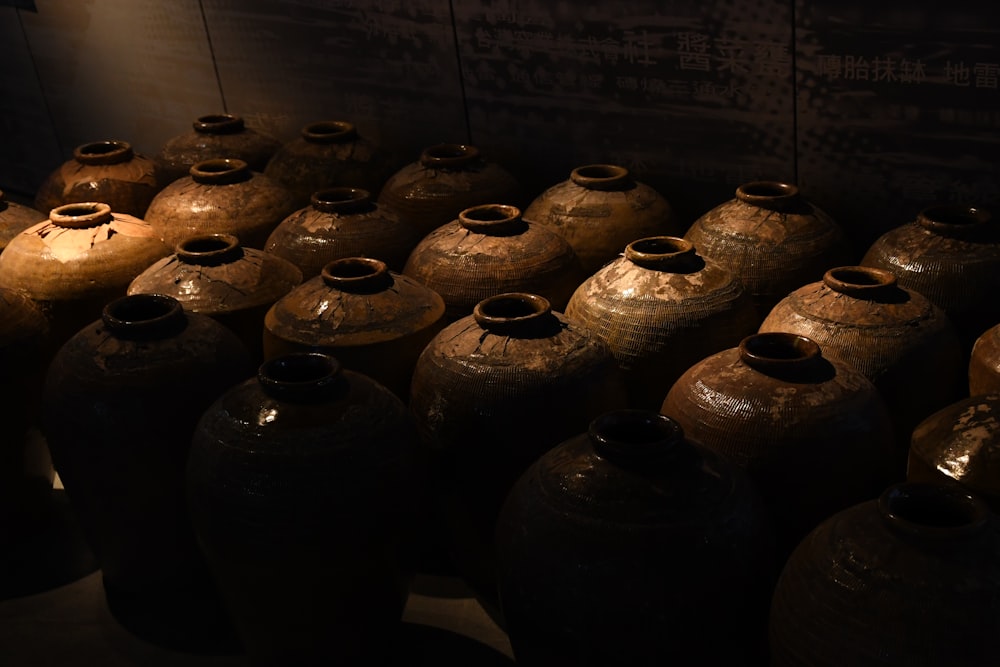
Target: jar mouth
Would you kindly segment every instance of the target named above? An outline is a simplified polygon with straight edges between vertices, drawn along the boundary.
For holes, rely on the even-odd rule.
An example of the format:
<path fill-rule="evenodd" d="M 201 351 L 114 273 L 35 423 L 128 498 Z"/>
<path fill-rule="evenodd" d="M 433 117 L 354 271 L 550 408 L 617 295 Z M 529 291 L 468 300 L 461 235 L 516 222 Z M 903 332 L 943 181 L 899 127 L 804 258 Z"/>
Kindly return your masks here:
<path fill-rule="evenodd" d="M 910 482 L 903 482 L 892 486 L 885 490 L 878 499 L 878 508 L 886 524 L 896 531 L 935 538 L 951 538 L 971 535 L 981 530 L 987 523 L 990 515 L 989 510 L 983 502 L 957 485 Z"/>
<path fill-rule="evenodd" d="M 213 134 L 223 134 L 236 133 L 245 129 L 245 123 L 243 118 L 234 114 L 224 113 L 202 115 L 193 124 L 194 131 Z"/>
<path fill-rule="evenodd" d="M 488 297 L 477 303 L 473 310 L 473 318 L 480 327 L 494 334 L 501 335 L 513 335 L 524 338 L 533 338 L 551 335 L 559 321 L 553 315 L 550 302 L 541 295 L 523 292 L 509 292 Z"/>
<path fill-rule="evenodd" d="M 930 231 L 947 236 L 960 238 L 974 236 L 982 233 L 984 229 L 992 220 L 991 213 L 984 209 L 973 207 L 953 205 L 938 205 L 925 208 L 917 215 L 917 224 Z"/>
<path fill-rule="evenodd" d="M 480 159 L 480 152 L 478 148 L 472 145 L 452 143 L 442 143 L 427 148 L 422 152 L 420 161 L 423 166 L 433 168 L 453 168 L 469 165 Z"/>
<path fill-rule="evenodd" d="M 684 439 L 684 433 L 680 424 L 668 416 L 651 411 L 632 409 L 624 409 L 607 412 L 594 419 L 589 425 L 588 436 L 597 453 L 601 456 L 617 462 L 646 461 L 669 455 Z"/>
<path fill-rule="evenodd" d="M 315 210 L 334 213 L 361 210 L 368 208 L 372 202 L 370 192 L 364 189 L 351 187 L 337 187 L 320 190 L 313 193 L 310 197 L 311 204 Z"/>
<path fill-rule="evenodd" d="M 179 242 L 175 249 L 176 256 L 186 263 L 206 265 L 220 264 L 233 261 L 243 256 L 243 251 L 238 237 L 231 234 L 206 234 L 189 237 Z"/>
<path fill-rule="evenodd" d="M 526 225 L 521 216 L 521 210 L 516 206 L 504 204 L 484 204 L 468 208 L 460 212 L 458 218 L 460 225 L 468 230 L 491 235 L 505 235 L 519 233 L 525 229 Z"/>
<path fill-rule="evenodd" d="M 245 181 L 252 176 L 247 162 L 237 158 L 212 158 L 195 163 L 190 169 L 190 175 L 198 183 L 213 185 L 219 185 L 232 184 Z"/>
<path fill-rule="evenodd" d="M 340 120 L 325 120 L 311 123 L 302 128 L 301 135 L 306 141 L 314 143 L 339 143 L 353 140 L 357 135 L 356 126 L 351 122 Z"/>
<path fill-rule="evenodd" d="M 313 352 L 303 352 L 284 355 L 265 361 L 258 369 L 257 379 L 264 392 L 271 397 L 301 403 L 324 401 L 342 390 L 342 367 L 339 361 L 330 355 Z"/>
<path fill-rule="evenodd" d="M 823 283 L 833 291 L 860 299 L 873 299 L 882 298 L 900 291 L 897 284 L 897 277 L 890 271 L 881 268 L 862 266 L 842 266 L 829 269 L 823 276 Z"/>
<path fill-rule="evenodd" d="M 324 266 L 321 271 L 321 279 L 327 286 L 337 289 L 354 292 L 372 292 L 381 291 L 392 286 L 393 279 L 385 262 L 373 258 L 361 257 L 348 257 L 331 261 Z"/>
<path fill-rule="evenodd" d="M 784 332 L 764 332 L 750 335 L 743 339 L 738 347 L 740 361 L 755 370 L 775 378 L 795 382 L 824 382 L 835 376 L 836 370 L 822 355 L 820 345 L 810 338 L 799 334 Z"/>
<path fill-rule="evenodd" d="M 611 164 L 592 164 L 578 167 L 571 172 L 570 177 L 572 182 L 585 188 L 596 190 L 620 190 L 627 189 L 631 184 L 631 178 L 629 170 L 623 166 Z"/>
<path fill-rule="evenodd" d="M 736 191 L 736 199 L 745 203 L 775 210 L 782 210 L 794 207 L 800 203 L 799 190 L 795 185 L 779 181 L 762 180 L 748 182 L 739 186 Z"/>
<path fill-rule="evenodd" d="M 77 202 L 61 205 L 51 210 L 49 220 L 60 227 L 73 228 L 86 228 L 108 223 L 114 220 L 110 205 L 102 202 Z"/>
<path fill-rule="evenodd" d="M 699 270 L 705 266 L 702 258 L 698 256 L 693 243 L 680 237 L 666 236 L 655 236 L 639 239 L 628 244 L 625 249 L 625 255 L 626 259 L 637 265 L 652 269 L 687 273 Z"/>
<path fill-rule="evenodd" d="M 133 339 L 162 337 L 168 335 L 182 327 L 185 321 L 183 308 L 177 299 L 164 294 L 135 294 L 118 298 L 107 304 L 102 311 L 102 322 L 119 337 Z"/>
<path fill-rule="evenodd" d="M 95 165 L 120 163 L 130 160 L 134 155 L 134 151 L 128 142 L 117 140 L 109 140 L 86 143 L 74 148 L 74 158 L 81 163 Z"/>

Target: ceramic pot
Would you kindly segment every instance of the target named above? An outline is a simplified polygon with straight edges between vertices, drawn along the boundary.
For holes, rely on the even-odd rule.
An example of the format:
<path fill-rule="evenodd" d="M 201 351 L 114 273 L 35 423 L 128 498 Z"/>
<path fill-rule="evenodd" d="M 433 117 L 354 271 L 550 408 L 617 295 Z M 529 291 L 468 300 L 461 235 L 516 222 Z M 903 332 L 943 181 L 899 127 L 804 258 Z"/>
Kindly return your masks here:
<path fill-rule="evenodd" d="M 47 176 L 36 192 L 35 209 L 46 212 L 65 204 L 96 201 L 106 203 L 116 212 L 143 218 L 153 198 L 167 183 L 165 175 L 155 160 L 135 152 L 129 142 L 114 140 L 82 144 L 74 149 L 72 159 L 65 162 Z"/>
<path fill-rule="evenodd" d="M 243 247 L 235 235 L 228 234 L 212 234 L 190 237 L 180 242 L 174 253 L 156 262 L 133 280 L 128 289 L 129 294 L 163 294 L 176 298 L 186 310 L 210 316 L 231 329 L 240 337 L 253 357 L 259 361 L 263 357 L 262 342 L 264 316 L 270 307 L 302 282 L 301 272 L 294 264 L 264 251 Z"/>
<path fill-rule="evenodd" d="M 969 390 L 969 395 L 974 396 L 1000 391 L 1000 323 L 985 331 L 975 342 L 971 352 L 968 372 Z"/>
<path fill-rule="evenodd" d="M 184 471 L 195 426 L 202 413 L 222 392 L 254 372 L 248 353 L 233 333 L 207 316 L 185 312 L 175 299 L 161 295 L 131 295 L 114 300 L 105 307 L 102 318 L 85 327 L 62 347 L 48 369 L 43 397 L 43 427 L 55 466 L 102 570 L 107 602 L 113 615 L 127 629 L 146 640 L 173 648 L 195 650 L 214 648 L 227 637 L 228 623 L 194 538 L 184 503 Z"/>
<path fill-rule="evenodd" d="M 360 136 L 354 124 L 341 120 L 325 120 L 307 124 L 301 129 L 300 136 L 282 145 L 268 163 L 263 173 L 279 182 L 293 193 L 297 208 L 307 206 L 314 192 L 336 186 L 356 187 L 377 193 L 395 168 L 391 155 L 370 139 Z"/>
<path fill-rule="evenodd" d="M 150 225 L 134 217 L 115 212 L 105 203 L 86 202 L 60 206 L 52 210 L 48 219 L 29 228 L 14 238 L 0 256 L 0 287 L 22 291 L 46 310 L 51 325 L 52 345 L 56 349 L 88 323 L 99 317 L 104 306 L 110 301 L 125 294 L 128 284 L 148 266 L 171 251 L 159 239 Z"/>
<path fill-rule="evenodd" d="M 171 248 L 190 236 L 217 233 L 234 234 L 244 247 L 262 249 L 269 235 L 279 223 L 297 207 L 292 193 L 275 180 L 251 170 L 245 161 L 237 159 L 210 159 L 196 164 L 190 170 L 190 175 L 176 180 L 160 192 L 151 203 L 145 218 L 165 243 Z"/>
<path fill-rule="evenodd" d="M 297 264 L 306 279 L 319 275 L 323 267 L 332 260 L 354 257 L 368 257 L 383 261 L 392 271 L 401 271 L 410 253 L 420 240 L 413 228 L 401 221 L 398 215 L 387 207 L 374 202 L 367 191 L 356 188 L 327 188 L 312 194 L 310 206 L 299 210 L 284 219 L 268 238 L 264 249 Z"/>
<path fill-rule="evenodd" d="M 252 171 L 262 172 L 281 144 L 275 139 L 246 126 L 244 119 L 240 116 L 227 113 L 202 115 L 193 122 L 191 131 L 172 137 L 165 142 L 155 158 L 164 170 L 167 184 L 189 175 L 191 167 L 202 161 L 215 158 L 232 158 L 244 160 Z"/>
<path fill-rule="evenodd" d="M 757 318 L 752 300 L 737 277 L 717 263 L 699 256 L 691 243 L 677 237 L 659 236 L 636 240 L 626 245 L 624 255 L 601 268 L 576 289 L 566 309 L 566 316 L 590 328 L 607 342 L 627 379 L 631 406 L 644 409 L 658 409 L 671 386 L 686 370 L 709 355 L 733 347 L 756 330 Z"/>
<path fill-rule="evenodd" d="M 795 185 L 771 181 L 755 181 L 738 186 L 734 199 L 719 205 L 699 217 L 683 237 L 694 244 L 700 254 L 715 260 L 740 277 L 748 291 L 754 296 L 761 322 L 775 304 L 795 289 L 820 279 L 827 269 L 851 263 L 852 257 L 843 230 L 829 215 L 802 197 Z"/>
<path fill-rule="evenodd" d="M 573 437 L 542 455 L 519 479 L 506 499 L 496 527 L 500 598 L 507 631 L 518 664 L 547 666 L 705 664 L 743 664 L 760 655 L 766 639 L 766 617 L 774 571 L 769 545 L 770 535 L 760 503 L 743 472 L 715 453 L 685 438 L 676 422 L 653 411 L 624 410 L 605 413 L 594 420 L 586 433 Z"/>
<path fill-rule="evenodd" d="M 955 482 L 985 501 L 994 512 L 1000 513 L 1000 394 L 994 392 L 961 399 L 927 417 L 914 430 L 909 451 L 907 480 L 937 483 Z"/>
<path fill-rule="evenodd" d="M 410 403 L 424 442 L 432 452 L 437 478 L 435 486 L 455 568 L 491 610 L 496 610 L 496 579 L 492 529 L 503 501 L 514 482 L 542 453 L 587 428 L 589 422 L 606 411 L 627 406 L 621 374 L 607 345 L 592 332 L 552 310 L 547 300 L 535 294 L 509 293 L 490 297 L 477 304 L 474 313 L 448 326 L 435 337 L 421 354 L 414 372 Z"/>
<path fill-rule="evenodd" d="M 46 521 L 50 505 L 54 473 L 48 450 L 37 433 L 42 386 L 46 370 L 49 324 L 41 309 L 21 292 L 0 288 L 0 378 L 0 403 L 4 410 L 0 440 L 0 530 L 6 536 L 31 532 Z"/>
<path fill-rule="evenodd" d="M 7 199 L 4 192 L 0 189 L 0 253 L 14 237 L 26 229 L 37 224 L 41 221 L 46 219 L 46 215 L 32 208 Z"/>
<path fill-rule="evenodd" d="M 618 165 L 595 164 L 578 167 L 572 171 L 569 179 L 551 187 L 534 199 L 524 212 L 525 219 L 552 227 L 569 241 L 580 260 L 586 275 L 591 275 L 605 264 L 619 256 L 625 246 L 635 240 L 653 236 L 681 235 L 684 231 L 667 200 L 650 186 L 634 180 L 628 169 Z"/>
<path fill-rule="evenodd" d="M 382 188 L 377 201 L 395 210 L 405 222 L 417 230 L 418 236 L 423 237 L 440 227 L 456 219 L 463 209 L 484 204 L 504 204 L 523 205 L 524 194 L 520 183 L 504 168 L 483 158 L 477 147 L 463 144 L 438 144 L 425 149 L 418 160 L 402 168 L 389 178 Z"/>
<path fill-rule="evenodd" d="M 188 467 L 188 496 L 197 535 L 224 595 L 251 662 L 262 665 L 379 664 L 398 633 L 412 569 L 408 543 L 409 529 L 422 486 L 413 422 L 399 398 L 365 376 L 341 368 L 334 358 L 318 354 L 298 354 L 274 358 L 261 366 L 257 377 L 231 388 L 206 411 L 198 424 Z"/>
<path fill-rule="evenodd" d="M 717 353 L 692 366 L 669 390 L 660 412 L 678 420 L 687 436 L 728 457 L 747 471 L 761 494 L 773 520 L 780 558 L 785 556 L 813 528 L 833 513 L 877 494 L 890 478 L 894 449 L 892 423 L 881 395 L 870 381 L 854 367 L 822 354 L 820 346 L 806 337 L 790 333 L 760 333 L 745 338 L 738 347 Z"/>
<path fill-rule="evenodd" d="M 869 247 L 860 264 L 888 270 L 895 274 L 901 286 L 918 292 L 943 309 L 958 330 L 968 355 L 977 337 L 1000 321 L 1000 306 L 994 297 L 1000 288 L 1000 228 L 987 211 L 975 208 L 952 206 L 934 206 L 923 210 L 914 221 L 900 226 L 883 234 Z"/>
<path fill-rule="evenodd" d="M 821 346 L 824 356 L 850 363 L 872 381 L 885 400 L 897 432 L 896 481 L 902 480 L 905 474 L 905 462 L 913 428 L 928 415 L 963 397 L 965 376 L 963 350 L 957 333 L 943 311 L 917 292 L 899 286 L 895 276 L 887 270 L 860 266 L 830 268 L 821 280 L 798 289 L 777 304 L 759 328 L 761 332 L 790 332 L 809 337 Z"/>
<path fill-rule="evenodd" d="M 310 279 L 277 301 L 267 312 L 264 323 L 264 354 L 269 359 L 293 352 L 320 351 L 335 355 L 345 368 L 362 373 L 383 384 L 403 400 L 408 398 L 414 366 L 423 349 L 444 326 L 444 303 L 439 295 L 408 277 L 391 271 L 379 260 L 358 257 L 335 260 L 327 264 L 320 276 Z"/>
<path fill-rule="evenodd" d="M 505 292 L 528 292 L 544 296 L 558 312 L 564 310 L 573 292 L 584 278 L 578 259 L 567 241 L 549 228 L 524 220 L 519 209 L 509 205 L 487 204 L 467 209 L 458 214 L 458 218 L 429 234 L 413 249 L 402 272 L 439 293 L 446 303 L 448 320 L 454 321 L 471 313 L 476 304 L 488 297 Z"/>
<path fill-rule="evenodd" d="M 983 503 L 955 487 L 909 483 L 892 486 L 878 498 L 843 511 L 822 524 L 802 542 L 784 568 L 773 599 L 770 616 L 771 664 L 777 667 L 806 665 L 827 666 L 887 667 L 891 665 L 985 667 L 996 663 L 995 635 L 1000 628 L 1000 536 L 996 520 Z"/>

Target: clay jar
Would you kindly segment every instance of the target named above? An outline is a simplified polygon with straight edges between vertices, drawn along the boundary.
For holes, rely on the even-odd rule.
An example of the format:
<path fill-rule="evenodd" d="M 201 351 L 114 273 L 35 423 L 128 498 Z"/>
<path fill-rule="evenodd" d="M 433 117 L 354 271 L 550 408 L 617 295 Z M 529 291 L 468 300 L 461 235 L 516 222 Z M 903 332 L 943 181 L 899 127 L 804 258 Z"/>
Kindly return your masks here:
<path fill-rule="evenodd" d="M 207 159 L 218 158 L 234 158 L 244 160 L 252 170 L 262 172 L 270 159 L 280 146 L 280 141 L 247 127 L 242 116 L 226 113 L 199 116 L 192 124 L 192 130 L 171 138 L 164 143 L 156 157 L 166 176 L 165 184 L 186 176 L 192 166 Z"/>
<path fill-rule="evenodd" d="M 371 140 L 359 135 L 354 123 L 341 120 L 325 120 L 307 124 L 301 129 L 300 136 L 282 145 L 267 164 L 264 173 L 293 192 L 296 208 L 308 205 L 312 194 L 317 191 L 337 186 L 357 187 L 372 192 L 378 192 L 395 167 L 389 154 Z"/>
<path fill-rule="evenodd" d="M 715 453 L 687 440 L 676 422 L 655 412 L 623 410 L 605 413 L 592 422 L 588 431 L 564 442 L 542 455 L 516 482 L 503 507 L 496 526 L 500 596 L 507 631 L 518 664 L 547 666 L 705 664 L 746 664 L 763 648 L 773 573 L 765 515 L 744 473 Z"/>
<path fill-rule="evenodd" d="M 378 201 L 398 212 L 402 219 L 416 229 L 419 236 L 423 237 L 440 227 L 452 221 L 466 208 L 484 204 L 509 204 L 522 205 L 524 195 L 520 183 L 506 170 L 497 164 L 485 160 L 477 147 L 463 144 L 438 144 L 424 149 L 419 160 L 404 167 L 391 176 L 381 189 Z"/>
<path fill-rule="evenodd" d="M 992 327 L 979 336 L 972 348 L 968 371 L 969 395 L 973 396 L 1000 391 L 1000 324 Z"/>
<path fill-rule="evenodd" d="M 256 376 L 224 393 L 203 415 L 194 438 L 188 468 L 188 496 L 196 532 L 229 607 L 251 663 L 263 665 L 380 664 L 396 638 L 412 572 L 408 531 L 423 481 L 415 462 L 417 435 L 403 402 L 366 376 L 341 368 L 335 359 L 318 353 L 282 356 L 264 363 Z"/>
<path fill-rule="evenodd" d="M 366 258 L 345 258 L 328 263 L 320 275 L 307 281 L 276 302 L 267 312 L 264 323 L 264 350 L 266 358 L 273 358 L 291 352 L 316 350 L 335 355 L 344 367 L 367 375 L 381 383 L 405 400 L 408 396 L 414 367 L 423 349 L 444 326 L 444 303 L 439 295 L 406 276 L 390 271 L 383 261 Z"/>
<path fill-rule="evenodd" d="M 26 533 L 43 526 L 49 510 L 54 474 L 49 454 L 42 439 L 29 436 L 38 426 L 41 391 L 47 365 L 46 344 L 49 333 L 49 325 L 41 309 L 21 292 L 0 288 L 0 382 L 0 403 L 4 411 L 0 436 L 0 530 L 6 536 Z"/>
<path fill-rule="evenodd" d="M 955 487 L 908 483 L 891 487 L 878 498 L 843 511 L 822 524 L 800 545 L 784 568 L 773 599 L 770 616 L 771 664 L 780 667 L 795 665 L 881 667 L 896 665 L 985 667 L 996 663 L 996 634 L 1000 627 L 1000 541 L 997 520 L 982 502 Z"/>
<path fill-rule="evenodd" d="M 772 181 L 755 181 L 738 186 L 735 198 L 708 211 L 695 221 L 684 236 L 703 255 L 715 260 L 739 276 L 755 300 L 761 322 L 775 304 L 795 289 L 820 279 L 826 270 L 849 263 L 851 256 L 842 228 L 826 213 L 804 199 L 795 185 Z"/>
<path fill-rule="evenodd" d="M 46 215 L 32 208 L 7 199 L 4 192 L 0 189 L 0 253 L 11 240 L 19 233 L 45 219 Z"/>
<path fill-rule="evenodd" d="M 900 226 L 883 234 L 868 249 L 860 264 L 889 270 L 895 274 L 901 286 L 917 291 L 944 310 L 959 332 L 968 353 L 977 338 L 989 328 L 1000 322 L 1000 303 L 995 299 L 1000 286 L 1000 229 L 986 210 L 955 206 L 934 206 L 923 210 L 914 221 Z"/>
<path fill-rule="evenodd" d="M 558 312 L 564 310 L 573 292 L 584 278 L 579 262 L 568 242 L 558 234 L 547 227 L 524 220 L 519 209 L 511 205 L 487 204 L 470 208 L 459 213 L 458 218 L 429 234 L 415 247 L 402 272 L 439 293 L 445 301 L 448 320 L 453 321 L 470 314 L 477 303 L 490 296 L 506 292 L 522 291 L 544 296 Z"/>
<path fill-rule="evenodd" d="M 176 180 L 160 192 L 151 203 L 145 218 L 169 247 L 174 247 L 183 240 L 192 236 L 214 233 L 226 233 L 236 235 L 243 246 L 262 249 L 269 235 L 280 222 L 297 207 L 292 194 L 277 181 L 251 170 L 245 161 L 237 159 L 210 159 L 198 163 L 190 169 L 190 175 Z"/>
<path fill-rule="evenodd" d="M 648 185 L 635 181 L 626 167 L 607 164 L 595 164 L 578 167 L 572 171 L 568 180 L 551 187 L 534 199 L 524 212 L 525 219 L 552 227 L 569 241 L 580 260 L 586 275 L 591 275 L 605 264 L 619 256 L 623 248 L 632 241 L 646 237 L 666 235 L 681 235 L 684 231 L 665 198 Z"/>
<path fill-rule="evenodd" d="M 909 454 L 907 473 L 907 480 L 939 483 L 956 482 L 985 501 L 994 512 L 1000 512 L 1000 393 L 988 393 L 964 398 L 949 405 L 929 416 L 918 425 L 913 432 Z"/>
<path fill-rule="evenodd" d="M 64 163 L 48 175 L 36 192 L 35 209 L 45 212 L 65 204 L 94 201 L 107 203 L 113 211 L 142 218 L 154 197 L 166 183 L 166 176 L 154 160 L 135 152 L 128 142 L 116 140 L 86 143 L 74 148 L 72 159 Z"/>
<path fill-rule="evenodd" d="M 374 202 L 367 191 L 357 188 L 342 187 L 325 189 L 312 194 L 310 206 L 299 210 L 284 219 L 271 234 L 264 247 L 267 251 L 291 261 L 301 269 L 306 279 L 319 275 L 323 267 L 332 260 L 353 257 L 369 257 L 383 261 L 392 270 L 401 272 L 410 253 L 420 240 L 413 228 L 401 221 L 398 215 L 387 207 Z"/>
<path fill-rule="evenodd" d="M 943 311 L 917 292 L 900 287 L 894 275 L 887 270 L 858 266 L 832 268 L 824 274 L 823 280 L 798 289 L 777 304 L 760 327 L 761 332 L 792 332 L 811 338 L 822 347 L 824 356 L 851 364 L 871 380 L 886 401 L 897 430 L 897 452 L 896 479 L 901 480 L 905 473 L 905 460 L 913 428 L 928 415 L 962 397 L 964 388 L 964 356 L 957 333 Z"/>
<path fill-rule="evenodd" d="M 624 256 L 610 262 L 581 284 L 574 293 L 566 309 L 566 316 L 590 328 L 607 342 L 627 379 L 631 406 L 657 410 L 671 386 L 688 368 L 711 354 L 736 346 L 745 337 L 755 332 L 757 321 L 752 301 L 737 277 L 717 263 L 699 256 L 691 243 L 677 237 L 659 236 L 636 240 L 625 247 Z"/>
<path fill-rule="evenodd" d="M 436 336 L 421 354 L 414 372 L 410 403 L 424 442 L 431 450 L 438 479 L 435 485 L 455 567 L 489 608 L 496 609 L 496 577 L 493 547 L 493 527 L 503 501 L 514 482 L 542 453 L 585 429 L 594 418 L 606 411 L 627 406 L 621 374 L 607 345 L 592 332 L 552 310 L 548 300 L 534 294 L 510 293 L 490 297 L 477 304 L 474 313 L 448 326 Z"/>
<path fill-rule="evenodd" d="M 177 245 L 175 253 L 156 262 L 133 280 L 128 289 L 128 294 L 163 294 L 176 298 L 187 311 L 210 316 L 234 331 L 258 361 L 262 359 L 262 341 L 264 316 L 270 307 L 302 282 L 302 275 L 298 268 L 288 261 L 260 250 L 242 247 L 236 236 L 229 234 L 211 234 L 187 238 Z"/>
<path fill-rule="evenodd" d="M 223 391 L 252 374 L 253 367 L 247 351 L 233 333 L 207 316 L 185 312 L 175 299 L 161 295 L 131 295 L 114 300 L 104 308 L 102 318 L 85 327 L 62 347 L 48 369 L 43 398 L 44 432 L 59 476 L 101 567 L 107 602 L 113 615 L 124 627 L 148 641 L 174 648 L 199 650 L 217 647 L 227 636 L 228 623 L 196 544 L 184 502 L 184 470 L 195 426 L 202 413 Z"/>
<path fill-rule="evenodd" d="M 42 306 L 50 320 L 53 345 L 57 348 L 86 324 L 99 317 L 102 309 L 109 301 L 124 295 L 130 282 L 147 267 L 171 251 L 159 239 L 150 225 L 137 218 L 115 212 L 105 203 L 86 202 L 60 206 L 52 210 L 48 220 L 39 223 L 15 237 L 0 256 L 0 287 L 22 291 Z"/>
<path fill-rule="evenodd" d="M 692 366 L 670 389 L 660 412 L 676 419 L 689 437 L 724 455 L 748 471 L 772 515 L 780 556 L 784 557 L 805 534 L 833 513 L 877 494 L 889 478 L 894 444 L 892 426 L 885 403 L 872 383 L 857 369 L 839 360 L 825 357 L 814 340 L 791 333 L 758 333 L 744 339 L 738 347 L 717 353 Z"/>

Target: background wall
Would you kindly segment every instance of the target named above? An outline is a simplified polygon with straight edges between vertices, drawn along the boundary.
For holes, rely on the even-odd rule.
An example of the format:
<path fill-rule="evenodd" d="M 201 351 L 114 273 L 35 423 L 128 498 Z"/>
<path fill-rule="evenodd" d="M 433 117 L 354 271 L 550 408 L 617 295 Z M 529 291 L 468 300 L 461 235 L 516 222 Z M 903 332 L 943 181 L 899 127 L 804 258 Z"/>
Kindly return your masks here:
<path fill-rule="evenodd" d="M 1000 10 L 978 0 L 954 0 L 929 10 L 909 1 L 809 0 L 603 0 L 170 0 L 0 0 L 0 188 L 26 196 L 82 142 L 120 137 L 149 155 L 201 115 L 222 110 L 242 115 L 250 126 L 288 141 L 308 122 L 324 119 L 352 120 L 364 134 L 412 162 L 424 146 L 443 141 L 471 142 L 515 173 L 536 193 L 567 177 L 572 167 L 593 162 L 619 162 L 667 196 L 688 221 L 731 196 L 736 186 L 753 178 L 797 181 L 805 196 L 838 218 L 862 250 L 879 233 L 911 219 L 925 205 L 946 200 L 994 208 L 1000 200 L 997 153 L 1000 130 Z"/>

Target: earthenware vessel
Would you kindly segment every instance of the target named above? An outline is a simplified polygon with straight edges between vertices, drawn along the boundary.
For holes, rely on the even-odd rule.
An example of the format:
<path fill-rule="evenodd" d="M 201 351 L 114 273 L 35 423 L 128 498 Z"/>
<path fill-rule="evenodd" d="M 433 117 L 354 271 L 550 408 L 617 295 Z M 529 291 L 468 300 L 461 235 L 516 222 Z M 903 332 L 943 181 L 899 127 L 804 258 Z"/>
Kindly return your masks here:
<path fill-rule="evenodd" d="M 188 175 L 192 166 L 207 159 L 218 158 L 234 158 L 244 160 L 252 170 L 262 172 L 270 159 L 281 145 L 278 140 L 246 126 L 243 116 L 227 113 L 201 115 L 193 123 L 190 131 L 172 137 L 163 144 L 155 158 L 163 168 L 168 183 Z"/>
<path fill-rule="evenodd" d="M 18 203 L 7 198 L 2 190 L 0 190 L 0 253 L 5 248 L 12 238 L 29 227 L 33 226 L 46 218 L 47 214 L 42 213 L 31 207 Z"/>
<path fill-rule="evenodd" d="M 1000 391 L 1000 323 L 990 328 L 978 337 L 971 352 L 968 371 L 969 395 L 973 396 Z"/>

